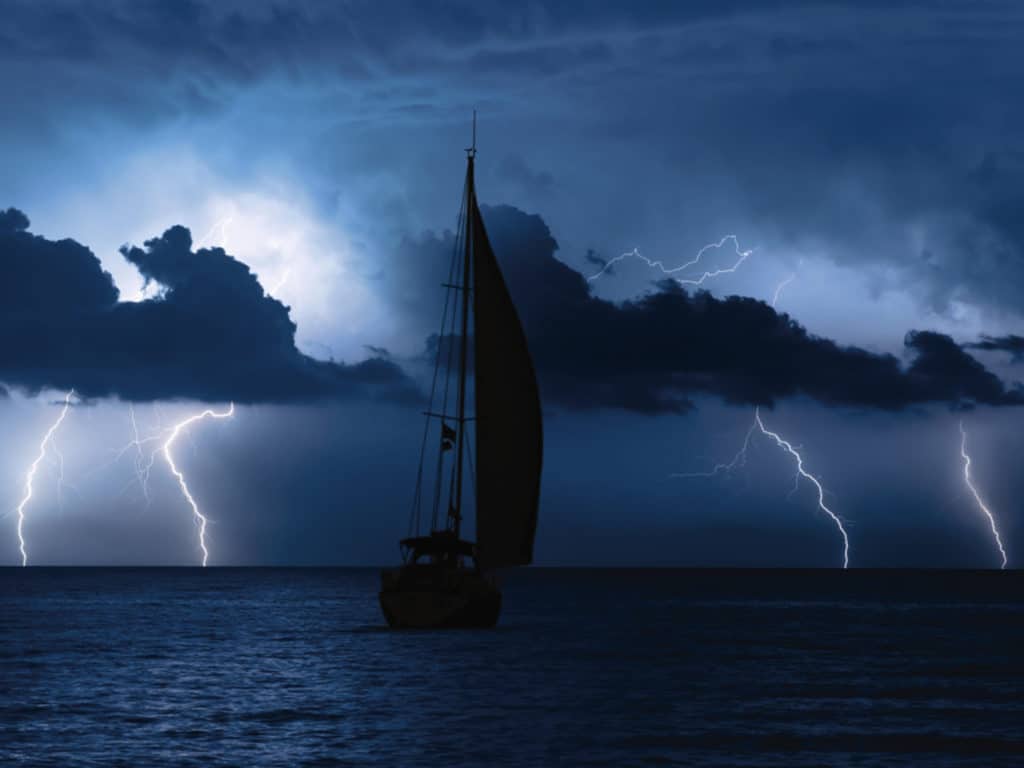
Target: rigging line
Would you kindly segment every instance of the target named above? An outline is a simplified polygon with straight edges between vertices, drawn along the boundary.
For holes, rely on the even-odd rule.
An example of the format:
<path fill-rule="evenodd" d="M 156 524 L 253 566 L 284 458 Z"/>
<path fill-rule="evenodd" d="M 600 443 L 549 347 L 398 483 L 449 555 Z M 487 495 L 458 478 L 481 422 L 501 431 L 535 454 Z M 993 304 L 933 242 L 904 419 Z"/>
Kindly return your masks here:
<path fill-rule="evenodd" d="M 461 236 L 466 218 L 469 214 L 469 194 L 467 188 L 464 192 L 459 215 L 457 229 L 459 233 L 454 242 L 448 284 L 454 284 L 457 268 L 461 265 L 462 243 Z M 451 379 L 455 323 L 458 310 L 452 305 L 451 318 L 451 327 L 447 334 L 448 348 L 446 359 L 445 380 L 440 412 L 447 413 Z M 439 447 L 431 519 L 431 530 L 436 530 L 442 493 L 442 480 L 445 451 Z M 441 331 L 442 337 L 438 345 L 438 366 L 445 338 L 445 323 L 447 318 L 443 318 Z M 449 287 L 448 297 L 456 295 Z M 441 438 L 443 442 L 443 427 Z"/>
<path fill-rule="evenodd" d="M 429 415 L 425 420 L 412 509 L 410 516 L 410 530 L 410 535 L 419 531 L 421 523 L 423 479 L 423 470 L 431 421 Z M 432 410 L 436 394 L 441 356 L 441 345 L 443 341 L 439 340 L 438 348 L 435 354 L 435 359 L 431 383 L 429 406 Z M 443 334 L 452 294 L 451 290 L 446 290 L 440 326 Z M 457 252 L 457 242 L 453 249 L 449 273 L 449 284 L 453 280 L 455 265 L 455 257 Z M 463 215 L 464 202 L 458 217 L 460 221 Z"/>
<path fill-rule="evenodd" d="M 452 525 L 457 539 L 461 524 L 466 423 L 465 419 L 469 346 L 468 341 L 471 306 L 469 290 L 474 272 L 474 262 L 476 258 L 476 240 L 479 235 L 475 234 L 476 222 L 480 215 L 475 196 L 474 171 L 473 155 L 467 159 L 466 190 L 467 207 L 465 237 L 462 268 L 462 282 L 460 323 L 460 353 L 458 375 L 458 393 L 457 397 L 458 431 L 455 457 L 456 477 L 454 492 L 454 500 L 450 500 L 448 514 L 448 523 Z"/>
<path fill-rule="evenodd" d="M 443 478 L 445 457 L 444 442 L 444 422 L 442 418 L 438 449 L 431 520 L 431 530 L 437 530 L 440 511 L 440 505 L 443 494 Z M 447 332 L 443 325 L 442 330 L 442 337 L 448 340 L 448 348 L 445 359 L 445 371 L 444 384 L 441 408 L 441 413 L 447 413 L 447 409 L 450 391 L 452 348 L 454 344 L 454 328 L 457 314 L 457 310 L 453 305 L 451 313 L 451 327 Z M 456 240 L 451 266 L 452 273 L 458 268 L 459 240 Z M 439 345 L 439 350 L 444 345 L 443 340 Z"/>
<path fill-rule="evenodd" d="M 436 468 L 433 489 L 433 493 L 431 513 L 431 530 L 437 529 L 437 522 L 440 509 L 440 504 L 442 493 L 442 481 L 444 462 L 443 437 L 444 422 L 442 419 L 441 426 L 440 442 L 438 448 Z M 445 375 L 444 400 L 447 401 L 448 381 L 450 377 L 450 372 L 446 369 Z M 442 412 L 447 409 L 445 407 L 446 403 L 442 402 Z M 446 329 L 442 325 L 442 337 Z M 443 342 L 438 345 L 441 348 Z M 428 425 L 430 420 L 427 416 Z M 454 309 L 452 313 L 454 316 Z"/>
<path fill-rule="evenodd" d="M 458 312 L 457 307 L 452 307 L 450 330 L 445 334 L 445 326 L 442 325 L 442 339 L 438 346 L 439 353 L 446 338 L 448 350 L 445 358 L 446 372 L 441 413 L 447 414 L 450 388 L 455 338 L 455 325 Z M 462 264 L 462 252 L 464 221 L 468 213 L 467 209 L 468 195 L 464 195 L 463 202 L 458 222 L 459 232 L 454 244 L 452 258 L 450 265 L 449 284 L 453 284 L 456 275 Z M 458 295 L 449 288 L 449 295 Z"/>

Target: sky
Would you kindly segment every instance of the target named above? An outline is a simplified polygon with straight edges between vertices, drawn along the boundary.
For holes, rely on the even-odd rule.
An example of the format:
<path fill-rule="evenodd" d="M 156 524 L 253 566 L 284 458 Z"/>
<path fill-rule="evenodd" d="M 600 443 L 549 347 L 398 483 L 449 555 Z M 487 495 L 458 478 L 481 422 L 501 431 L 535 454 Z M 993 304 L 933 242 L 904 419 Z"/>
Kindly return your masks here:
<path fill-rule="evenodd" d="M 17 524 L 28 472 L 70 389 L 77 394 L 38 464 L 22 528 L 33 564 L 199 564 L 196 520 L 161 450 L 176 421 L 235 402 L 232 417 L 194 422 L 173 442 L 173 457 L 204 515 L 210 565 L 307 564 L 370 565 L 394 563 L 407 525 L 417 466 L 426 356 L 444 298 L 441 288 L 459 207 L 472 110 L 478 110 L 477 189 L 489 231 L 530 340 L 545 410 L 545 455 L 535 562 L 545 565 L 842 566 L 843 541 L 811 481 L 767 431 L 792 444 L 848 534 L 850 566 L 1000 567 L 992 526 L 964 478 L 960 424 L 966 432 L 972 482 L 995 521 L 1011 568 L 1024 561 L 1020 449 L 1024 263 L 1024 145 L 1021 141 L 1024 11 L 1014 3 L 616 2 L 39 2 L 1 1 L 0 68 L 5 89 L 0 134 L 0 420 L 0 564 L 21 564 Z M 729 469 L 754 422 L 755 407 L 764 425 Z"/>

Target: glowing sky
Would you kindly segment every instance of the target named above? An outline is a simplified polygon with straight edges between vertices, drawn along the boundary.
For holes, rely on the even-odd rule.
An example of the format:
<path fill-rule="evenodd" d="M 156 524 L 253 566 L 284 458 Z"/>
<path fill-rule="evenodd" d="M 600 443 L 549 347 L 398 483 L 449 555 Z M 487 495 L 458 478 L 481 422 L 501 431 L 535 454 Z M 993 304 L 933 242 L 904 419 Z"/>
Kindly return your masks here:
<path fill-rule="evenodd" d="M 585 277 L 632 249 L 672 269 L 730 232 L 752 253 L 739 270 L 708 282 L 712 294 L 772 300 L 777 285 L 791 275 L 777 306 L 817 336 L 905 358 L 904 337 L 910 329 L 940 331 L 962 344 L 1022 332 L 1024 147 L 1021 143 L 1024 10 L 1012 3 L 922 5 L 896 9 L 873 3 L 452 3 L 442 13 L 418 3 L 80 3 L 15 1 L 0 17 L 0 66 L 5 82 L 5 117 L 0 122 L 0 207 L 25 211 L 34 234 L 88 245 L 129 302 L 157 292 L 119 252 L 183 224 L 198 245 L 224 247 L 289 308 L 300 353 L 356 364 L 381 347 L 412 372 L 438 314 L 441 276 L 422 255 L 456 220 L 471 109 L 479 109 L 479 198 L 541 216 L 558 243 L 557 258 Z M 744 471 L 703 483 L 669 478 L 731 459 L 750 426 L 751 407 L 699 391 L 688 414 L 549 403 L 538 560 L 543 563 L 836 565 L 835 530 L 807 486 L 789 500 L 793 462 L 773 445 L 756 446 Z M 240 405 L 235 418 L 176 444 L 176 455 L 208 511 L 212 561 L 224 563 L 377 563 L 393 561 L 411 497 L 419 420 L 414 405 L 344 399 L 314 404 Z M 801 450 L 849 527 L 851 564 L 999 566 L 988 529 L 963 481 L 958 421 L 969 428 L 973 479 L 999 519 L 1011 566 L 1024 545 L 1017 456 L 1024 416 L 1016 406 L 952 412 L 948 402 L 883 410 L 782 397 L 765 422 Z M 41 464 L 30 524 L 38 563 L 195 563 L 196 547 L 190 512 L 166 475 L 154 473 L 152 506 L 141 506 L 130 461 L 98 470 L 131 436 L 127 408 L 113 399 L 72 408 L 58 436 L 72 490 L 58 506 L 51 462 Z M 24 474 L 64 392 L 12 389 L 0 406 L 6 437 L 0 457 L 0 508 L 14 510 L 23 489 Z M 639 259 L 624 259 L 590 285 L 595 296 L 618 300 L 639 297 L 664 276 Z M 196 410 L 194 402 L 136 405 L 141 421 L 167 424 Z M 1013 357 L 1002 351 L 968 350 L 1008 384 L 1022 377 Z M 0 564 L 20 561 L 11 513 L 0 519 Z M 736 261 L 728 248 L 709 262 L 716 269 Z"/>

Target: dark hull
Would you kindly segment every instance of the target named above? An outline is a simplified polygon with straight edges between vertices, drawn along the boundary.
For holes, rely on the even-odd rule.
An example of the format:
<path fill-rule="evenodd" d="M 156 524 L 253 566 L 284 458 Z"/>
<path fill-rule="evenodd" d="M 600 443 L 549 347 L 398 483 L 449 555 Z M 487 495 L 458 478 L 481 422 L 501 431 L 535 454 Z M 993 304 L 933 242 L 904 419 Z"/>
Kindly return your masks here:
<path fill-rule="evenodd" d="M 497 623 L 501 606 L 501 593 L 490 579 L 476 571 L 462 568 L 449 568 L 433 565 L 407 565 L 399 569 L 382 572 L 382 588 L 379 596 L 383 612 L 390 628 L 491 628 Z"/>

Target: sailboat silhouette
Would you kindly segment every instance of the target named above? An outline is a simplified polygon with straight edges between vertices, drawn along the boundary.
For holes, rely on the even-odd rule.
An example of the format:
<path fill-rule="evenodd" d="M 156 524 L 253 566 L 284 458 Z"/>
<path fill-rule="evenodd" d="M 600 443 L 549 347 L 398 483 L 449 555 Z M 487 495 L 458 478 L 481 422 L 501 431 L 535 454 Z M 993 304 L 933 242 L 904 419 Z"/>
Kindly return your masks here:
<path fill-rule="evenodd" d="M 490 627 L 498 621 L 502 597 L 494 576 L 494 570 L 531 563 L 538 512 L 543 446 L 543 429 L 538 387 L 524 332 L 488 237 L 475 194 L 476 117 L 474 112 L 472 146 L 467 149 L 467 171 L 458 234 L 452 256 L 445 302 L 410 523 L 413 535 L 401 540 L 402 566 L 382 572 L 381 605 L 390 627 Z M 464 514 L 474 494 L 467 493 L 467 476 L 475 474 L 475 543 L 463 538 Z M 470 377 L 473 381 L 473 404 L 468 403 Z M 471 432 L 475 434 L 475 457 L 470 445 Z M 421 531 L 429 511 L 429 528 Z M 440 516 L 442 501 L 446 501 L 444 518 Z"/>

